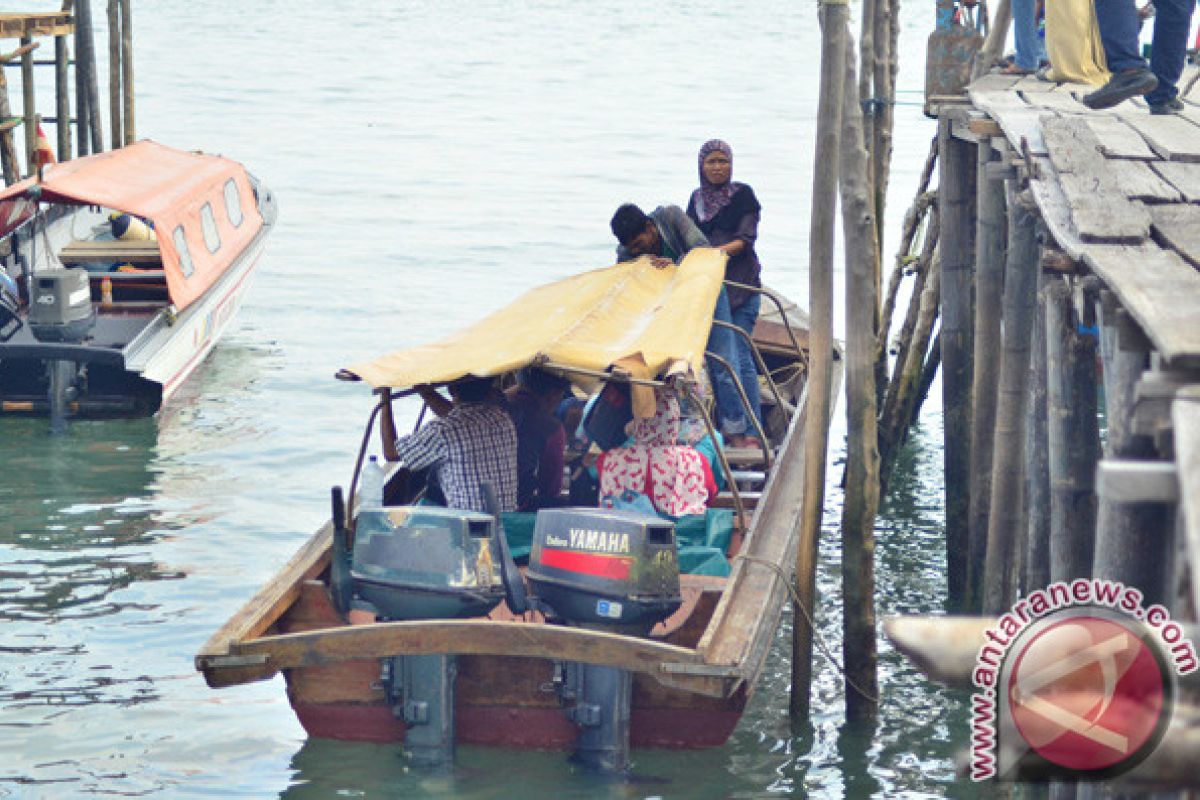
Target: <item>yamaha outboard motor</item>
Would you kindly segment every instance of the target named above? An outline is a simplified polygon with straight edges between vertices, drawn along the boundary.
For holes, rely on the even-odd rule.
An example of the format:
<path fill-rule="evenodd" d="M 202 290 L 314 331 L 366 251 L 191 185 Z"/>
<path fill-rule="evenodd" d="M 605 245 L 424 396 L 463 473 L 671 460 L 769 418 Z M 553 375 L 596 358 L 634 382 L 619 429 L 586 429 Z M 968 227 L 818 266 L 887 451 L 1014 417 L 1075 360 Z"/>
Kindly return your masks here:
<path fill-rule="evenodd" d="M 474 617 L 489 613 L 504 597 L 495 517 L 480 513 L 433 506 L 366 508 L 357 514 L 351 568 L 355 607 L 375 611 L 380 620 L 408 620 Z M 399 656 L 384 660 L 382 682 L 394 712 L 406 723 L 405 751 L 414 764 L 437 765 L 451 761 L 454 751 L 454 703 L 455 657 L 450 655 Z"/>
<path fill-rule="evenodd" d="M 653 626 L 671 615 L 681 604 L 678 558 L 673 523 L 662 518 L 623 511 L 591 508 L 544 509 L 538 513 L 527 575 L 540 604 L 570 625 L 645 637 Z M 580 728 L 575 757 L 585 765 L 606 771 L 623 771 L 628 765 L 632 674 L 619 668 L 579 663 L 568 663 L 561 698 L 569 705 L 567 714 Z"/>
<path fill-rule="evenodd" d="M 58 268 L 36 272 L 30 281 L 29 327 L 35 338 L 43 342 L 80 343 L 88 336 L 95 322 L 95 312 L 91 302 L 90 285 L 87 270 L 76 268 Z M 59 429 L 63 426 L 67 404 L 76 398 L 77 390 L 75 385 L 78 372 L 74 361 L 66 360 L 48 361 L 49 377 L 48 399 L 53 428 Z"/>

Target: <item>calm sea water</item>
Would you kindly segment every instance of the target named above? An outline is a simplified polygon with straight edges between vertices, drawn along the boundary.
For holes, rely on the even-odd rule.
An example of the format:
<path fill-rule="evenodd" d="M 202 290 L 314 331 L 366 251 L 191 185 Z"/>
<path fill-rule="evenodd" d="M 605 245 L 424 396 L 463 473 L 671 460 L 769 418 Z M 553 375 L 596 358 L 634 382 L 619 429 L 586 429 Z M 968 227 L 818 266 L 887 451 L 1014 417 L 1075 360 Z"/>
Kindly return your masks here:
<path fill-rule="evenodd" d="M 770 284 L 804 300 L 819 44 L 816 4 L 766 0 L 754 3 L 514 2 L 194 2 L 134 2 L 139 133 L 171 145 L 227 154 L 246 163 L 278 196 L 282 215 L 239 323 L 174 402 L 155 419 L 74 424 L 58 438 L 40 421 L 0 421 L 0 797 L 140 796 L 693 797 L 958 795 L 951 756 L 966 742 L 962 699 L 929 684 L 881 641 L 884 697 L 879 726 L 860 732 L 843 728 L 839 675 L 820 658 L 814 718 L 795 729 L 787 719 L 789 616 L 750 709 L 727 746 L 703 753 L 637 752 L 633 778 L 613 782 L 578 773 L 558 754 L 463 748 L 452 772 L 410 773 L 393 748 L 307 740 L 287 705 L 281 680 L 212 692 L 191 667 L 196 648 L 283 562 L 325 517 L 327 487 L 346 480 L 369 405 L 367 391 L 332 379 L 339 366 L 457 329 L 537 283 L 611 263 L 608 217 L 619 202 L 683 204 L 696 179 L 695 154 L 701 142 L 716 135 L 735 147 L 735 177 L 753 184 L 764 206 L 760 250 Z M 903 462 L 879 525 L 879 614 L 939 610 L 943 601 L 939 417 L 930 410 Z M 935 128 L 916 105 L 900 105 L 889 229 L 892 240 Z M 840 651 L 838 606 L 839 430 L 835 432 L 821 578 L 820 630 L 833 651 Z M 917 103 L 931 10 L 906 6 L 900 100 Z M 38 88 L 48 109 L 49 83 Z"/>

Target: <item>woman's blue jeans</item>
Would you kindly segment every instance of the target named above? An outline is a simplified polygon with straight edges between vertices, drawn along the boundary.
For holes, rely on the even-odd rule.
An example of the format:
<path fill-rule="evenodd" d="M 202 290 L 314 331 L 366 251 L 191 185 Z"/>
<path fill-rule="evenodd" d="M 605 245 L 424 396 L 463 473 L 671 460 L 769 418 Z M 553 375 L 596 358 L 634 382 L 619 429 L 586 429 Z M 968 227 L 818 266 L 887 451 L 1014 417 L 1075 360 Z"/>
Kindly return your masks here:
<path fill-rule="evenodd" d="M 707 345 L 708 350 L 728 362 L 738 373 L 752 408 L 761 414 L 756 370 L 752 355 L 746 342 L 733 331 L 715 324 L 711 330 Z M 718 424 L 720 431 L 727 436 L 743 435 L 752 427 L 747 418 L 740 394 L 730 372 L 724 365 L 708 358 L 707 364 L 716 399 Z M 713 314 L 714 321 L 722 321 L 735 324 L 746 330 L 746 319 L 751 330 L 758 313 L 758 296 L 754 295 L 754 306 L 748 310 L 745 304 L 739 307 L 736 318 L 731 310 L 726 289 L 722 287 Z M 755 377 L 748 381 L 747 374 Z"/>
<path fill-rule="evenodd" d="M 757 365 L 748 342 L 742 337 L 736 335 L 739 352 L 737 366 L 740 380 L 745 390 L 751 406 L 761 425 L 763 423 Z M 742 305 L 732 311 L 732 322 L 751 336 L 761 307 L 761 295 L 753 292 Z"/>

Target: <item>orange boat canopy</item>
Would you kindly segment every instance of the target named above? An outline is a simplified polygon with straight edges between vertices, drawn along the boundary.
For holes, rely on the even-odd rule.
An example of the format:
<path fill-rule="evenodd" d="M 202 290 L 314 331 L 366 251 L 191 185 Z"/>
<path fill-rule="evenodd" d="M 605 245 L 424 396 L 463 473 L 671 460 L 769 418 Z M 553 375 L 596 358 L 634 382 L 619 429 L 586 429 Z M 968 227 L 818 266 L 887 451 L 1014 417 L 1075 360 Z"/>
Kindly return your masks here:
<path fill-rule="evenodd" d="M 241 164 L 221 157 L 180 151 L 146 139 L 119 149 L 48 166 L 40 183 L 33 177 L 17 183 L 0 192 L 0 201 L 21 197 L 48 203 L 97 205 L 149 219 L 155 226 L 170 298 L 180 311 L 211 287 L 264 226 L 250 178 Z"/>

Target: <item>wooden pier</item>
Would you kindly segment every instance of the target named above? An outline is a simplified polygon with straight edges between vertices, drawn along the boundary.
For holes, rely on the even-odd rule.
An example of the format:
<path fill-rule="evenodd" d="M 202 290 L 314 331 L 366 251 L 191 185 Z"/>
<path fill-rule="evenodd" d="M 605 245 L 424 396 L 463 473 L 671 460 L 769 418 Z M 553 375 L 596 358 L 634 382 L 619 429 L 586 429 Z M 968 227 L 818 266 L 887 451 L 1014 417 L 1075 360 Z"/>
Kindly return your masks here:
<path fill-rule="evenodd" d="M 1094 112 L 1078 101 L 1095 87 L 989 74 L 975 80 L 959 98 L 938 97 L 933 109 L 939 120 L 942 348 L 945 413 L 948 569 L 952 603 L 958 610 L 987 616 L 970 620 L 936 617 L 889 620 L 886 631 L 933 678 L 955 682 L 969 676 L 985 623 L 1049 582 L 1091 577 L 1118 580 L 1143 592 L 1143 607 L 1160 604 L 1193 632 L 1200 603 L 1200 240 L 1200 70 L 1189 66 L 1179 84 L 1186 108 L 1180 115 L 1153 116 L 1139 99 Z M 1164 744 L 1175 766 L 1200 760 L 1200 688 L 1190 680 L 1180 686 L 1175 721 Z M 1148 779 L 1178 780 L 1178 774 L 1149 763 L 1139 774 Z M 1108 433 L 1101 447 L 1098 401 Z"/>

